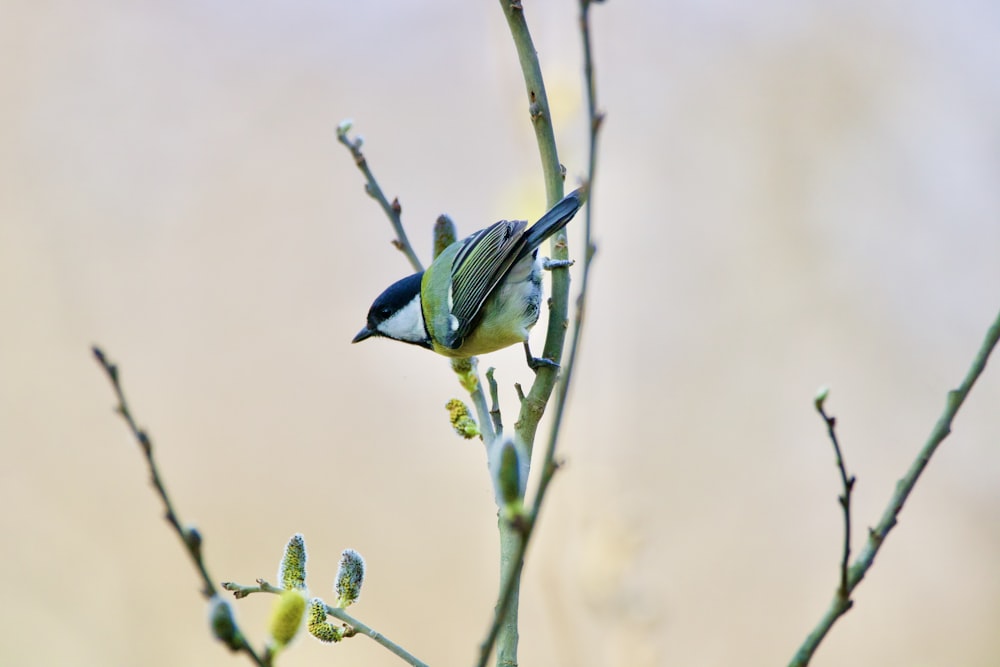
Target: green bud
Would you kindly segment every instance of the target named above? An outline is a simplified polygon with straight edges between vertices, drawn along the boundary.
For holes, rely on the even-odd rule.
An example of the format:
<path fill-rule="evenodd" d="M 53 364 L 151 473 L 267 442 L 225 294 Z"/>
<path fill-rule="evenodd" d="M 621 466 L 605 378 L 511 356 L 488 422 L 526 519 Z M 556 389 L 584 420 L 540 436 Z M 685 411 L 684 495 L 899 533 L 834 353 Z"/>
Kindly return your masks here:
<path fill-rule="evenodd" d="M 829 394 L 830 390 L 829 386 L 824 385 L 819 388 L 816 393 L 814 399 L 814 405 L 817 411 L 822 411 L 826 400 Z"/>
<path fill-rule="evenodd" d="M 526 456 L 512 439 L 508 438 L 495 445 L 490 468 L 493 472 L 498 505 L 509 518 L 521 513 L 528 471 Z"/>
<path fill-rule="evenodd" d="M 338 604 L 339 608 L 345 608 L 358 600 L 364 580 L 365 572 L 365 564 L 361 555 L 353 549 L 345 549 L 342 553 L 341 559 L 336 577 L 335 591 L 338 596 Z"/>
<path fill-rule="evenodd" d="M 235 622 L 229 602 L 214 594 L 209 603 L 209 618 L 213 636 L 220 640 L 232 651 L 240 650 L 244 644 L 244 639 Z"/>
<path fill-rule="evenodd" d="M 327 621 L 326 605 L 324 601 L 317 597 L 315 597 L 310 600 L 307 619 L 307 629 L 313 636 L 322 641 L 328 643 L 341 641 L 344 635 L 344 631 Z"/>
<path fill-rule="evenodd" d="M 442 214 L 436 221 L 433 231 L 433 255 L 435 258 L 446 248 L 456 241 L 457 233 L 456 226 L 449 216 Z"/>
<path fill-rule="evenodd" d="M 516 448 L 512 440 L 507 440 L 500 444 L 500 465 L 497 471 L 497 490 L 504 505 L 508 506 L 521 502 L 521 461 Z"/>
<path fill-rule="evenodd" d="M 471 415 L 468 407 L 460 399 L 452 399 L 444 406 L 449 410 L 450 421 L 457 434 L 466 439 L 470 439 L 480 435 L 480 431 L 478 425 L 475 420 Z"/>
<path fill-rule="evenodd" d="M 458 377 L 460 383 L 465 390 L 470 393 L 474 392 L 479 386 L 479 382 L 477 372 L 477 360 L 473 357 L 468 358 L 460 358 L 452 359 L 451 364 L 453 370 Z"/>
<path fill-rule="evenodd" d="M 202 545 L 202 537 L 200 531 L 195 527 L 190 525 L 185 527 L 184 532 L 184 539 L 190 549 L 197 554 L 199 553 Z"/>
<path fill-rule="evenodd" d="M 279 649 L 288 645 L 298 632 L 301 627 L 306 608 L 306 598 L 300 590 L 286 590 L 280 594 L 272 608 L 269 629 L 274 646 Z"/>
<path fill-rule="evenodd" d="M 278 578 L 282 588 L 286 590 L 305 590 L 306 566 L 307 556 L 303 534 L 297 533 L 290 538 L 285 548 L 284 554 L 279 567 Z"/>

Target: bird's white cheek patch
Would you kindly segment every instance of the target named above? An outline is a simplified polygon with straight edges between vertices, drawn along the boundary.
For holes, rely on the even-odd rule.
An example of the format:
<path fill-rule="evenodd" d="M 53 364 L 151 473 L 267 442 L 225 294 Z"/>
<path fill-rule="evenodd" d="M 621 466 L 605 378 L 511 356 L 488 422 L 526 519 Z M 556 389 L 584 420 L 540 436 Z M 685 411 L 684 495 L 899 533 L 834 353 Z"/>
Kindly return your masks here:
<path fill-rule="evenodd" d="M 404 341 L 417 342 L 425 341 L 427 337 L 424 324 L 420 298 L 418 294 L 408 303 L 391 317 L 387 319 L 378 325 L 378 330 L 384 335 L 391 338 Z"/>

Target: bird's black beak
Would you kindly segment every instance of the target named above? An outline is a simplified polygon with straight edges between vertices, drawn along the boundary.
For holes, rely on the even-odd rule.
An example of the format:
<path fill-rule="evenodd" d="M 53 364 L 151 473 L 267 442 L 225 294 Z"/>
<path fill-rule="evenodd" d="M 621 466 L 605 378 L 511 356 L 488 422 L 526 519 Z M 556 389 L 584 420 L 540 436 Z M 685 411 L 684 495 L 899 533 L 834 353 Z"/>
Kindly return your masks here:
<path fill-rule="evenodd" d="M 357 343 L 376 335 L 376 331 L 368 328 L 364 326 L 358 333 L 351 341 L 353 343 Z"/>

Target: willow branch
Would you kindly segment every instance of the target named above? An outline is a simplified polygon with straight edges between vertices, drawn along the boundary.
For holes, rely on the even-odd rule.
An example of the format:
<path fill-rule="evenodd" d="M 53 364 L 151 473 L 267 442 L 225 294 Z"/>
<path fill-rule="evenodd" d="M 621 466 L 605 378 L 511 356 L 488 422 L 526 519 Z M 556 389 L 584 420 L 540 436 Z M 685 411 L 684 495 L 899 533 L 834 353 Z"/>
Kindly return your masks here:
<path fill-rule="evenodd" d="M 952 422 L 985 367 L 990 355 L 1000 339 L 1000 313 L 990 328 L 965 377 L 959 387 L 948 392 L 944 409 L 922 448 L 902 479 L 897 483 L 896 488 L 877 525 L 869 530 L 868 539 L 848 571 L 846 597 L 838 590 L 828 609 L 800 647 L 790 663 L 790 667 L 802 667 L 808 664 L 820 643 L 838 619 L 850 609 L 849 597 L 866 575 L 890 531 L 894 528 L 905 503 L 923 471 L 940 444 L 951 432 Z"/>
<path fill-rule="evenodd" d="M 414 667 L 428 667 L 426 664 L 380 633 L 347 613 L 344 609 L 326 604 L 325 609 L 327 614 L 334 617 L 350 626 L 358 634 L 365 635 Z M 226 590 L 232 592 L 237 599 L 241 599 L 255 593 L 280 594 L 284 592 L 283 588 L 271 584 L 263 579 L 256 579 L 256 586 L 242 585 L 235 582 L 223 582 L 222 587 Z"/>
<path fill-rule="evenodd" d="M 550 482 L 558 468 L 555 456 L 559 427 L 565 407 L 565 399 L 575 360 L 583 318 L 583 309 L 590 263 L 594 253 L 591 241 L 591 207 L 588 202 L 586 217 L 586 249 L 583 267 L 583 278 L 569 359 L 565 368 L 557 403 L 556 417 L 542 463 L 543 468 L 530 510 L 515 525 L 501 520 L 501 540 L 507 540 L 501 580 L 501 588 L 492 625 L 480 646 L 479 667 L 485 667 L 493 646 L 501 632 L 509 609 L 516 609 L 519 583 L 525 554 Z M 547 99 L 536 53 L 518 0 L 501 0 L 520 61 L 529 99 L 529 108 L 541 157 L 550 206 L 562 196 L 563 172 L 558 160 Z M 515 432 L 530 456 L 538 423 L 554 388 L 557 375 L 555 369 L 541 368 L 527 396 L 521 395 L 521 409 Z M 569 275 L 565 267 L 552 271 L 552 296 L 544 356 L 558 363 L 561 359 L 566 336 L 569 292 Z M 591 123 L 588 174 L 588 197 L 591 192 L 596 163 L 596 142 L 601 120 L 597 113 L 589 28 L 589 1 L 581 0 L 580 26 L 583 42 L 589 111 Z M 552 240 L 552 259 L 565 262 L 569 255 L 564 231 Z"/>
<path fill-rule="evenodd" d="M 350 626 L 358 633 L 368 637 L 413 667 L 428 667 L 426 664 L 408 652 L 400 646 L 369 626 L 350 615 L 342 608 L 326 605 L 326 610 L 328 614 L 340 620 Z"/>
<path fill-rule="evenodd" d="M 535 134 L 542 166 L 548 207 L 553 205 L 563 197 L 563 174 L 558 158 L 551 115 L 539 62 L 524 15 L 520 0 L 500 0 L 516 49 L 526 87 L 529 114 Z M 524 445 L 530 457 L 537 427 L 558 377 L 558 367 L 542 366 L 538 371 L 531 388 L 522 403 L 515 429 L 518 438 Z M 558 364 L 561 360 L 566 336 L 569 293 L 569 273 L 567 267 L 552 270 L 552 297 L 550 301 L 548 326 L 542 356 Z M 569 256 L 565 229 L 552 236 L 550 253 L 553 260 L 567 260 Z"/>
<path fill-rule="evenodd" d="M 218 592 L 213 580 L 209 574 L 202 553 L 202 539 L 199 532 L 193 528 L 185 528 L 180 520 L 160 475 L 153 453 L 153 443 L 147 432 L 138 426 L 132 414 L 121 383 L 117 365 L 111 362 L 99 347 L 93 345 L 92 353 L 110 381 L 118 401 L 116 412 L 123 418 L 145 457 L 150 474 L 152 484 L 164 506 L 166 520 L 180 539 L 200 576 L 202 583 L 201 594 L 210 601 Z M 234 623 L 234 632 L 229 644 L 231 650 L 244 652 L 255 663 L 263 667 L 267 663 L 246 641 L 243 634 Z"/>
<path fill-rule="evenodd" d="M 337 138 L 350 152 L 358 168 L 366 178 L 365 192 L 377 201 L 389 219 L 396 235 L 393 245 L 405 254 L 415 272 L 423 271 L 423 266 L 412 247 L 409 241 L 401 220 L 401 206 L 397 197 L 391 204 L 385 196 L 369 166 L 366 158 L 361 150 L 363 142 L 361 136 L 353 140 L 348 136 L 352 126 L 349 121 L 344 121 L 337 127 Z"/>
<path fill-rule="evenodd" d="M 499 0 L 508 24 L 517 53 L 526 87 L 529 113 L 539 150 L 549 208 L 561 199 L 563 194 L 563 174 L 558 158 L 548 102 L 538 59 L 524 15 L 520 0 Z M 557 365 L 540 367 L 528 395 L 521 402 L 519 415 L 514 427 L 515 437 L 524 446 L 529 462 L 538 425 L 556 383 L 566 335 L 569 287 L 568 267 L 552 270 L 552 296 L 549 302 L 549 319 L 542 356 Z M 485 657 L 480 658 L 484 665 L 493 644 L 497 644 L 497 667 L 512 667 L 517 664 L 518 624 L 518 589 L 525 545 L 524 537 L 501 518 L 499 522 L 500 548 L 501 589 L 506 592 L 500 594 L 488 637 L 484 644 Z M 561 230 L 550 240 L 550 254 L 554 260 L 568 260 L 568 250 L 565 230 Z"/>

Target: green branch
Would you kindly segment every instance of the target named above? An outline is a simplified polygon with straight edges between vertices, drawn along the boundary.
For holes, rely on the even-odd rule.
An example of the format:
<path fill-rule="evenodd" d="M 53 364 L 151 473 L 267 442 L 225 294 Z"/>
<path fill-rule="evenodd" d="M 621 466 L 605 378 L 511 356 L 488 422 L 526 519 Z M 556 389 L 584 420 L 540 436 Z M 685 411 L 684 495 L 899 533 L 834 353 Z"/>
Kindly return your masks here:
<path fill-rule="evenodd" d="M 360 634 L 368 637 L 414 667 L 428 667 L 426 664 L 408 652 L 400 646 L 369 626 L 350 615 L 342 608 L 326 604 L 325 609 L 327 614 L 334 617 L 350 626 L 356 634 Z M 241 599 L 255 593 L 282 594 L 285 589 L 272 585 L 264 579 L 256 579 L 256 586 L 243 585 L 233 582 L 223 582 L 222 587 L 226 590 L 232 592 L 237 599 Z"/>
<path fill-rule="evenodd" d="M 526 87 L 529 114 L 535 134 L 542 166 L 548 207 L 552 206 L 563 197 L 563 173 L 558 157 L 550 111 L 540 66 L 520 0 L 500 0 L 516 49 Z M 530 457 L 537 427 L 556 382 L 559 370 L 555 367 L 544 366 L 539 368 L 534 382 L 523 402 L 515 428 L 518 439 L 524 444 Z M 542 356 L 558 364 L 561 360 L 566 335 L 569 294 L 569 277 L 568 266 L 552 270 L 552 297 L 550 301 L 548 326 Z M 550 254 L 553 260 L 567 260 L 569 256 L 566 233 L 564 229 L 552 237 Z"/>
<path fill-rule="evenodd" d="M 546 189 L 547 204 L 550 208 L 563 197 L 563 174 L 558 158 L 550 111 L 539 62 L 524 15 L 520 0 L 500 0 L 516 49 L 526 87 L 529 114 L 536 136 Z M 497 667 L 512 667 L 517 665 L 518 625 L 518 591 L 526 544 L 525 538 L 501 517 L 499 523 L 501 560 L 500 565 L 501 594 L 498 598 L 493 622 L 481 652 L 480 664 L 484 665 L 495 641 L 497 645 Z M 537 427 L 558 377 L 558 367 L 542 366 L 537 371 L 532 387 L 521 402 L 519 415 L 514 427 L 516 437 L 524 446 L 530 462 Z M 556 364 L 560 363 L 566 335 L 569 287 L 568 267 L 552 270 L 552 296 L 549 302 L 549 319 L 542 356 Z M 568 248 L 564 229 L 551 238 L 551 257 L 556 260 L 568 260 Z"/>
<path fill-rule="evenodd" d="M 542 463 L 543 468 L 530 510 L 515 523 L 500 519 L 501 551 L 501 573 L 500 592 L 490 629 L 480 646 L 479 667 L 485 667 L 494 644 L 498 643 L 497 666 L 516 665 L 518 591 L 526 550 L 537 522 L 546 491 L 558 467 L 555 458 L 558 435 L 581 332 L 589 267 L 594 251 L 591 241 L 591 208 L 589 198 L 595 171 L 597 138 L 601 123 L 597 112 L 589 30 L 589 0 L 581 0 L 580 26 L 584 51 L 589 115 L 591 122 L 588 176 L 588 204 L 586 214 L 586 248 L 583 266 L 583 279 L 568 362 L 564 368 L 557 401 L 556 416 Z M 562 196 L 564 174 L 558 160 L 547 99 L 538 60 L 519 0 L 501 0 L 520 61 L 529 100 L 529 110 L 539 148 L 550 206 Z M 558 378 L 558 369 L 542 367 L 527 395 L 519 394 L 522 407 L 514 430 L 530 458 L 538 425 Z M 552 270 L 552 296 L 543 357 L 559 363 L 562 358 L 568 322 L 569 274 L 565 267 Z M 552 239 L 552 260 L 565 262 L 569 257 L 564 230 Z"/>
<path fill-rule="evenodd" d="M 816 649 L 837 620 L 851 608 L 850 595 L 863 579 L 872 565 L 889 532 L 896 526 L 898 516 L 920 476 L 941 442 L 950 434 L 953 420 L 977 380 L 985 368 L 988 358 L 1000 339 L 1000 313 L 990 328 L 964 379 L 958 388 L 948 392 L 945 407 L 928 438 L 903 478 L 897 483 L 896 488 L 877 525 L 870 529 L 867 542 L 847 572 L 847 595 L 838 590 L 828 609 L 800 647 L 790 663 L 790 667 L 803 667 L 809 663 Z"/>

